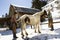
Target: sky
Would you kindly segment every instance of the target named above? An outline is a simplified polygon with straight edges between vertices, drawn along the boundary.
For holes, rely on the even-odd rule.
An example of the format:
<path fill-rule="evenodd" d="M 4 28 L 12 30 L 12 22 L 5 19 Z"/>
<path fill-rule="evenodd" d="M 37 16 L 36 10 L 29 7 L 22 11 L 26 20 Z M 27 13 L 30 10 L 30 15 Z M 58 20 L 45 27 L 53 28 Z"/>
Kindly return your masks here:
<path fill-rule="evenodd" d="M 9 8 L 11 3 L 12 4 L 22 6 L 26 7 L 31 8 L 32 4 L 32 0 L 0 0 L 0 17 L 2 17 L 2 15 L 6 15 L 4 14 L 9 13 Z"/>

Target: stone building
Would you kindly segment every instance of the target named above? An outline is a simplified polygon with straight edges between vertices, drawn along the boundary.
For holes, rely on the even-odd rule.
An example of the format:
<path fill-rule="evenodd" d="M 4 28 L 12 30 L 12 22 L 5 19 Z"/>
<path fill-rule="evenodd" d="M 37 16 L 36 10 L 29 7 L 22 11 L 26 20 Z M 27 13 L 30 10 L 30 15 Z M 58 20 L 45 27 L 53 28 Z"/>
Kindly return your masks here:
<path fill-rule="evenodd" d="M 22 7 L 14 5 L 10 5 L 9 12 L 9 16 L 11 16 L 15 13 L 17 13 L 16 16 L 16 18 L 18 18 L 23 15 L 26 14 L 32 15 L 33 14 L 40 11 L 41 10 L 30 8 Z"/>

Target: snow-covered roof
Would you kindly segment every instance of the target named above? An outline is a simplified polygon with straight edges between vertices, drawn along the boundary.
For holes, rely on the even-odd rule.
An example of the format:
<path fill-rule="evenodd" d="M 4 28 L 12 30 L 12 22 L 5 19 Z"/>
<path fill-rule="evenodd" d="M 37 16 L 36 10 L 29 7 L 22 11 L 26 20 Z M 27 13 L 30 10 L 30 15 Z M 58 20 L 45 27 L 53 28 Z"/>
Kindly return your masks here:
<path fill-rule="evenodd" d="M 16 12 L 20 12 L 27 13 L 35 13 L 41 11 L 38 9 L 30 8 L 22 6 L 16 5 L 12 5 L 14 8 Z"/>
<path fill-rule="evenodd" d="M 17 7 L 29 8 L 29 7 L 19 5 L 13 4 L 9 4 Z"/>
<path fill-rule="evenodd" d="M 52 6 L 52 4 L 54 4 L 57 0 L 52 1 L 54 2 L 49 3 L 41 8 L 44 9 L 50 6 Z"/>

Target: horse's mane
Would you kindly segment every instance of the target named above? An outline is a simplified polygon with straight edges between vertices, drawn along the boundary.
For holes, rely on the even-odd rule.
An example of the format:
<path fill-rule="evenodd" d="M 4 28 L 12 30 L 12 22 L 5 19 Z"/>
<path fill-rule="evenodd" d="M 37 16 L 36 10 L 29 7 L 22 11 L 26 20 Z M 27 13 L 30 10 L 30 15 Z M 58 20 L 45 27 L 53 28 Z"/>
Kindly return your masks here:
<path fill-rule="evenodd" d="M 34 16 L 38 16 L 42 15 L 44 11 L 39 11 L 41 12 L 38 12 L 32 15 Z"/>

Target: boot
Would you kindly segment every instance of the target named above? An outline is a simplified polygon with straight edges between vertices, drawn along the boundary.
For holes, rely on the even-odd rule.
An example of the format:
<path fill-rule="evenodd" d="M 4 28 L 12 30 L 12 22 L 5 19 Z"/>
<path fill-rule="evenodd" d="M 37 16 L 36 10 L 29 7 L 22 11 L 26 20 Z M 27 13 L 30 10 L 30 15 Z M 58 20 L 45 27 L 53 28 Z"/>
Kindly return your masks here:
<path fill-rule="evenodd" d="M 55 30 L 54 29 L 53 24 L 51 27 L 51 31 Z"/>
<path fill-rule="evenodd" d="M 13 38 L 18 38 L 16 35 L 16 33 L 13 33 Z"/>

